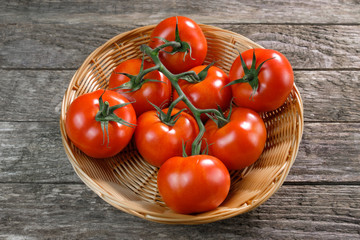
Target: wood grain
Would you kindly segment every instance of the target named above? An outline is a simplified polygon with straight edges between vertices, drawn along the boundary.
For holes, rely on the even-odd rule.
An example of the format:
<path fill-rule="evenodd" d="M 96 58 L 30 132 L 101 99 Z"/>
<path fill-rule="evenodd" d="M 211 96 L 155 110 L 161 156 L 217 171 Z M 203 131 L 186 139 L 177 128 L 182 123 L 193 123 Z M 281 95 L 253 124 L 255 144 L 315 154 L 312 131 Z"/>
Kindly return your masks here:
<path fill-rule="evenodd" d="M 80 182 L 73 170 L 68 160 L 62 145 L 58 122 L 0 122 L 0 144 L 1 148 L 0 155 L 1 162 L 0 167 L 0 182 L 14 182 L 35 183 Z M 304 182 L 350 182 L 356 184 L 360 183 L 360 166 L 359 162 L 360 156 L 360 150 L 358 147 L 360 143 L 360 123 L 349 123 L 345 124 L 337 123 L 306 123 L 303 137 L 297 158 L 286 181 L 299 183 Z"/>
<path fill-rule="evenodd" d="M 0 89 L 0 121 L 58 121 L 60 115 L 62 98 L 73 75 L 76 70 L 0 70 L 3 85 Z M 360 96 L 354 89 L 360 89 L 360 71 L 295 71 L 295 82 L 298 87 L 304 103 L 304 115 L 305 121 L 315 121 L 338 122 L 360 121 Z"/>
<path fill-rule="evenodd" d="M 59 124 L 55 122 L 0 122 L 0 157 L 1 161 L 0 168 L 0 182 L 80 182 L 72 168 L 70 163 L 67 158 L 63 148 L 60 133 Z"/>
<path fill-rule="evenodd" d="M 114 208 L 100 199 L 83 184 L 1 184 L 0 189 L 2 196 L 0 200 L 0 238 L 9 239 L 36 238 L 47 239 L 51 238 L 72 239 L 168 239 L 176 236 L 180 239 L 241 239 L 354 239 L 360 238 L 360 188 L 353 186 L 284 186 L 265 203 L 251 212 L 218 222 L 204 225 L 192 226 L 173 226 L 149 222 L 122 212 Z"/>
<path fill-rule="evenodd" d="M 0 70 L 2 85 L 0 89 L 0 121 L 58 121 L 60 116 L 61 106 L 62 99 L 72 77 L 76 70 L 58 71 L 16 70 Z"/>
<path fill-rule="evenodd" d="M 307 123 L 304 127 L 304 132 L 297 158 L 287 178 L 287 181 L 296 182 L 300 181 L 319 182 L 340 182 L 347 181 L 356 184 L 360 184 L 360 150 L 358 146 L 360 145 L 360 123 Z"/>
<path fill-rule="evenodd" d="M 22 23 L 20 24 L 0 24 L 0 31 L 2 35 L 0 58 L 0 68 L 6 68 L 17 69 L 21 68 L 70 69 L 77 69 L 89 54 L 108 40 L 118 34 L 136 28 L 135 25 L 90 24 L 86 23 L 69 25 L 65 24 L 44 24 Z M 358 70 L 360 65 L 359 43 L 360 39 L 360 25 L 294 25 L 228 24 L 212 24 L 215 26 L 235 32 L 251 39 L 264 47 L 280 51 L 289 59 L 294 69 L 340 69 Z"/>
<path fill-rule="evenodd" d="M 360 7 L 357 1 L 345 0 L 338 0 L 330 1 L 324 0 L 296 1 L 279 0 L 275 1 L 265 1 L 257 0 L 251 1 L 221 0 L 179 1 L 167 1 L 155 0 L 150 3 L 144 0 L 126 1 L 107 0 L 93 1 L 21 1 L 18 0 L 14 1 L 8 1 L 0 6 L 0 10 L 2 13 L 2 22 L 7 23 L 25 23 L 29 22 L 52 23 L 64 23 L 68 24 L 81 23 L 93 23 L 135 24 L 140 25 L 151 24 L 155 24 L 166 17 L 178 15 L 185 15 L 199 22 L 208 23 L 290 23 L 294 24 L 303 23 L 315 23 L 322 24 L 327 23 L 346 24 L 359 23 L 360 19 Z"/>
<path fill-rule="evenodd" d="M 360 239 L 360 113 L 360 96 L 358 92 L 360 81 L 360 2 L 356 0 L 319 0 L 299 1 L 279 0 L 275 1 L 259 0 L 248 1 L 224 0 L 175 1 L 113 0 L 86 1 L 28 0 L 1 1 L 0 10 L 0 167 L 0 239 L 268 239 Z M 297 158 L 284 184 L 276 194 L 254 211 L 219 222 L 197 226 L 175 226 L 152 223 L 119 211 L 102 200 L 82 183 L 73 170 L 63 150 L 58 123 L 62 97 L 73 74 L 89 54 L 113 36 L 140 26 L 156 24 L 161 20 L 172 15 L 185 15 L 200 23 L 212 25 L 239 33 L 266 47 L 280 51 L 289 59 L 295 70 L 295 81 L 303 98 L 305 123 L 304 133 Z"/>
<path fill-rule="evenodd" d="M 360 122 L 360 115 L 359 111 L 360 107 L 360 95 L 354 89 L 360 89 L 360 71 L 342 71 L 295 71 L 295 82 L 299 89 L 303 101 L 304 109 L 304 117 L 305 121 L 315 121 L 338 122 Z"/>

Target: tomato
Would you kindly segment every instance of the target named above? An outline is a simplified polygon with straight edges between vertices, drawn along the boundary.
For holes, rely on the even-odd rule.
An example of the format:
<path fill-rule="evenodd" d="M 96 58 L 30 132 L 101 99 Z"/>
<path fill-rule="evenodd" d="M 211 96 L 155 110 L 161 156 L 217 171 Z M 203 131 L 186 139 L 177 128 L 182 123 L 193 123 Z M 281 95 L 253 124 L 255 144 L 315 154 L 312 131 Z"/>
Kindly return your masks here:
<path fill-rule="evenodd" d="M 184 214 L 197 213 L 213 210 L 223 202 L 227 196 L 230 188 L 230 176 L 228 170 L 220 160 L 212 156 L 206 155 L 196 155 L 188 157 L 173 157 L 166 161 L 161 167 L 157 176 L 157 181 L 159 192 L 167 206 L 176 212 Z"/>
<path fill-rule="evenodd" d="M 159 167 L 168 159 L 175 156 L 182 156 L 182 145 L 186 143 L 186 150 L 187 154 L 191 154 L 191 145 L 193 141 L 199 133 L 199 129 L 195 119 L 190 115 L 184 112 L 181 113 L 173 126 L 170 126 L 160 120 L 157 112 L 154 110 L 143 113 L 138 119 L 138 124 L 134 136 L 136 145 L 139 152 L 146 161 L 155 166 Z M 174 108 L 171 114 L 174 115 L 180 111 Z M 164 113 L 168 113 L 168 109 L 163 109 Z"/>
<path fill-rule="evenodd" d="M 147 82 L 142 85 L 141 88 L 133 92 L 132 89 L 116 89 L 116 91 L 120 93 L 126 97 L 129 101 L 133 102 L 132 104 L 138 117 L 144 112 L 154 109 L 148 101 L 149 101 L 158 106 L 164 105 L 163 107 L 167 106 L 171 99 L 172 87 L 170 82 L 163 73 L 157 71 L 153 71 L 144 76 L 144 80 L 145 79 L 157 80 L 162 82 Z M 113 89 L 120 86 L 125 83 L 129 82 L 130 78 L 120 73 L 125 73 L 133 75 L 138 75 L 139 73 L 142 61 L 141 59 L 130 59 L 120 63 L 115 69 L 111 75 L 109 81 L 109 89 Z M 154 66 L 155 65 L 144 60 L 144 70 Z"/>
<path fill-rule="evenodd" d="M 264 148 L 266 140 L 266 130 L 264 122 L 257 112 L 246 108 L 236 108 L 233 109 L 228 123 L 225 125 L 219 128 L 215 122 L 211 120 L 208 120 L 205 125 L 205 132 L 203 138 L 207 140 L 209 151 L 209 155 L 212 155 L 220 159 L 226 166 L 230 170 L 235 170 L 242 169 L 254 163 L 259 158 Z"/>
<path fill-rule="evenodd" d="M 224 112 L 229 106 L 231 101 L 232 96 L 231 87 L 224 87 L 229 83 L 229 79 L 225 72 L 219 68 L 215 66 L 211 66 L 208 70 L 207 74 L 205 78 L 199 82 L 195 83 L 191 83 L 187 81 L 183 80 L 179 80 L 179 84 L 184 93 L 194 106 L 200 109 L 208 109 L 213 108 L 217 109 L 219 105 Z M 205 64 L 191 69 L 193 71 L 198 74 L 206 68 Z M 182 108 L 187 108 L 186 104 L 182 101 L 177 104 L 177 108 L 184 109 Z M 175 90 L 173 93 L 173 98 L 177 99 L 179 95 Z M 208 119 L 204 113 L 201 117 L 202 120 Z"/>
<path fill-rule="evenodd" d="M 65 128 L 68 136 L 75 146 L 77 147 L 87 155 L 96 158 L 104 158 L 113 156 L 120 152 L 129 142 L 135 130 L 136 118 L 135 112 L 132 106 L 126 98 L 118 93 L 111 91 L 98 90 L 93 92 L 82 95 L 75 99 L 70 105 L 66 114 Z M 108 121 L 108 134 L 103 131 L 101 122 L 100 122 L 95 119 L 100 109 L 99 99 L 101 95 L 104 102 L 109 102 L 110 107 L 120 104 L 129 104 L 115 110 L 114 114 L 118 117 L 129 123 L 130 124 L 124 124 L 113 121 Z"/>
<path fill-rule="evenodd" d="M 291 65 L 284 55 L 274 50 L 268 49 L 252 49 L 241 53 L 244 62 L 251 73 L 247 74 L 246 78 L 251 82 L 249 83 L 239 83 L 231 85 L 234 98 L 234 101 L 238 106 L 250 108 L 258 112 L 262 112 L 274 110 L 283 105 L 290 93 L 293 87 L 294 79 L 293 71 Z M 240 55 L 233 63 L 229 73 L 230 81 L 234 81 L 244 77 L 244 69 L 241 62 Z M 253 71 L 256 69 L 251 70 L 254 51 L 256 58 L 256 62 L 255 67 L 258 68 L 260 64 L 266 61 L 259 70 L 258 74 Z M 258 78 L 258 87 L 254 95 L 253 90 L 250 84 L 255 85 Z"/>
<path fill-rule="evenodd" d="M 166 53 L 171 51 L 174 49 L 171 47 L 167 47 L 163 49 L 164 51 L 159 51 L 159 57 L 161 61 L 168 70 L 173 73 L 179 73 L 184 72 L 194 67 L 202 64 L 205 59 L 207 52 L 207 41 L 201 29 L 196 22 L 186 17 L 180 16 L 174 16 L 166 19 L 160 22 L 154 29 L 150 37 L 149 47 L 154 48 L 164 44 L 164 41 L 155 37 L 159 37 L 171 41 L 175 41 L 175 36 L 176 22 L 178 19 L 178 27 L 180 39 L 182 42 L 186 42 L 191 46 L 191 51 L 185 52 L 178 52 L 174 54 Z M 183 58 L 186 53 L 185 59 Z"/>

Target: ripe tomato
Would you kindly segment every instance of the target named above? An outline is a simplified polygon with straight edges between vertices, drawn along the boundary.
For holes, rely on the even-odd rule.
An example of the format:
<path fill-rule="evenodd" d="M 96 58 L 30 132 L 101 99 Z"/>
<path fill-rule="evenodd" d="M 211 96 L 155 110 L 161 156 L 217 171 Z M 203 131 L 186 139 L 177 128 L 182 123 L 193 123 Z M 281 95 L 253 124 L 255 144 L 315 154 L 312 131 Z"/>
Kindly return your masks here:
<path fill-rule="evenodd" d="M 205 132 L 203 138 L 207 141 L 209 149 L 209 155 L 212 155 L 220 159 L 226 166 L 230 170 L 235 170 L 242 169 L 254 163 L 260 156 L 264 148 L 266 140 L 266 130 L 264 122 L 258 113 L 250 109 L 244 108 L 236 108 L 232 110 L 229 122 L 219 129 L 217 125 L 213 120 L 208 120 L 205 125 Z"/>
<path fill-rule="evenodd" d="M 176 212 L 184 214 L 197 213 L 213 210 L 223 202 L 227 196 L 230 188 L 230 176 L 228 170 L 220 160 L 212 156 L 206 155 L 194 155 L 196 156 L 184 157 L 173 157 L 166 161 L 161 167 L 158 173 L 157 181 L 159 192 L 167 206 Z"/>
<path fill-rule="evenodd" d="M 191 154 L 191 145 L 193 141 L 199 133 L 199 129 L 195 119 L 190 115 L 184 112 L 181 113 L 173 126 L 169 126 L 161 121 L 156 111 L 154 110 L 143 113 L 138 119 L 138 124 L 134 136 L 136 145 L 139 152 L 146 161 L 155 166 L 159 167 L 168 159 L 175 156 L 182 156 L 182 145 L 186 143 L 186 150 L 187 154 Z M 171 115 L 174 115 L 180 111 L 174 108 Z M 168 109 L 162 110 L 167 114 Z"/>
<path fill-rule="evenodd" d="M 229 106 L 231 101 L 232 96 L 231 87 L 223 87 L 229 83 L 229 79 L 225 72 L 219 68 L 215 66 L 211 66 L 208 70 L 206 77 L 201 81 L 197 83 L 191 83 L 187 81 L 183 80 L 179 80 L 179 84 L 181 88 L 187 97 L 192 103 L 196 107 L 200 109 L 208 109 L 213 108 L 217 109 L 219 105 L 224 112 Z M 198 74 L 207 67 L 205 65 L 201 65 L 193 68 L 190 70 Z M 187 108 L 186 104 L 182 101 L 177 104 L 177 108 L 184 109 L 182 108 Z M 173 94 L 173 98 L 176 99 L 179 97 L 178 93 L 174 90 Z M 201 120 L 206 120 L 207 118 L 205 114 L 201 114 Z"/>
<path fill-rule="evenodd" d="M 152 33 L 150 37 L 150 41 L 149 45 L 152 49 L 164 44 L 162 40 L 155 37 L 159 37 L 165 39 L 169 41 L 175 41 L 175 36 L 176 22 L 178 19 L 178 27 L 180 39 L 183 42 L 187 42 L 191 47 L 191 52 L 178 52 L 174 54 L 166 53 L 171 51 L 174 49 L 171 47 L 167 47 L 159 52 L 159 57 L 161 61 L 170 72 L 175 73 L 179 73 L 184 72 L 194 67 L 202 64 L 206 56 L 207 52 L 207 41 L 201 29 L 196 22 L 186 17 L 180 16 L 174 16 L 166 19 L 160 22 L 155 28 Z M 184 60 L 184 54 L 186 55 Z"/>
<path fill-rule="evenodd" d="M 104 102 L 108 102 L 111 107 L 120 104 L 129 104 L 117 109 L 113 112 L 116 116 L 133 125 L 136 124 L 136 116 L 133 107 L 125 97 L 113 91 L 98 90 L 93 92 L 82 95 L 77 98 L 72 102 L 67 111 L 66 116 L 65 128 L 68 136 L 75 146 L 77 147 L 87 155 L 96 158 L 104 158 L 113 156 L 120 152 L 129 142 L 132 137 L 135 128 L 113 121 L 108 121 L 108 133 L 102 128 L 102 124 L 95 119 L 100 109 L 99 99 L 101 95 Z"/>
<path fill-rule="evenodd" d="M 231 85 L 234 98 L 234 101 L 238 106 L 250 108 L 256 111 L 261 112 L 274 110 L 281 106 L 285 102 L 293 87 L 294 77 L 292 68 L 289 62 L 284 55 L 274 50 L 266 49 L 253 49 L 240 53 L 246 65 L 253 73 L 247 74 L 246 79 L 247 77 L 250 83 L 239 83 Z M 240 56 L 237 57 L 232 66 L 229 73 L 230 81 L 234 81 L 244 77 L 244 69 L 241 62 Z M 258 68 L 260 64 L 266 61 L 259 70 L 258 74 L 255 74 L 253 70 L 250 69 L 253 61 L 253 54 L 255 51 L 256 61 L 255 67 Z M 256 79 L 258 79 L 258 88 L 253 95 L 253 90 L 250 84 L 256 85 Z"/>
<path fill-rule="evenodd" d="M 153 71 L 144 76 L 144 79 L 149 79 L 161 81 L 162 82 L 147 82 L 142 85 L 141 88 L 135 91 L 131 91 L 131 89 L 116 89 L 116 91 L 120 93 L 126 97 L 132 104 L 138 117 L 144 112 L 155 109 L 148 101 L 149 101 L 158 106 L 162 105 L 166 106 L 170 101 L 172 89 L 171 83 L 164 74 L 158 71 Z M 111 75 L 109 81 L 109 90 L 120 86 L 125 83 L 129 82 L 130 78 L 120 73 L 125 73 L 133 75 L 138 75 L 139 73 L 142 61 L 141 59 L 131 59 L 120 63 L 115 69 Z M 144 70 L 154 66 L 155 65 L 144 60 Z"/>

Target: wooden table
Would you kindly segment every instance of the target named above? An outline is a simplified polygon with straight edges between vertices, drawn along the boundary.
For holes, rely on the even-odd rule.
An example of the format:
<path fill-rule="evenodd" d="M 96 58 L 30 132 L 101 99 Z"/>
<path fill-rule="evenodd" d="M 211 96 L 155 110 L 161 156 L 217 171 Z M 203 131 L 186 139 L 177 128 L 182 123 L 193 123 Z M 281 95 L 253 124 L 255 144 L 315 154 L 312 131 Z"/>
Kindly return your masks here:
<path fill-rule="evenodd" d="M 143 0 L 129 1 L 38 1 L 0 1 L 0 73 L 0 239 L 115 239 L 285 239 L 360 239 L 360 233 L 360 82 L 360 1 L 345 0 L 323 1 L 319 0 L 301 1 L 243 1 L 197 1 L 191 5 L 188 1 L 148 2 Z M 281 51 L 292 63 L 295 73 L 295 81 L 301 93 L 304 103 L 305 129 L 298 156 L 283 186 L 265 203 L 251 212 L 215 223 L 195 226 L 176 226 L 153 223 L 119 211 L 102 200 L 82 183 L 73 170 L 64 152 L 59 129 L 59 119 L 62 97 L 73 74 L 90 53 L 113 36 L 140 26 L 155 24 L 165 18 L 174 15 L 185 15 L 200 23 L 212 25 L 239 33 L 265 47 Z"/>

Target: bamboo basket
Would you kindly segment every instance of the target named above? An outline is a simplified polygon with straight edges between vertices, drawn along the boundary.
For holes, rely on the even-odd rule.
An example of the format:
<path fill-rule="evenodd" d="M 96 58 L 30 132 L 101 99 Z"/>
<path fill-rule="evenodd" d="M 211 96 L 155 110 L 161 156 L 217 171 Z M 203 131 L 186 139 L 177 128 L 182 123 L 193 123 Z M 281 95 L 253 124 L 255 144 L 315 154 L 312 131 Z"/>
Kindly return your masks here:
<path fill-rule="evenodd" d="M 120 153 L 115 157 L 104 159 L 94 159 L 85 155 L 72 144 L 65 131 L 65 115 L 68 107 L 75 98 L 83 94 L 108 86 L 108 80 L 114 68 L 122 61 L 133 58 L 140 58 L 142 54 L 139 49 L 140 45 L 148 43 L 151 32 L 155 26 L 151 25 L 139 28 L 117 35 L 91 53 L 74 75 L 63 98 L 60 121 L 60 128 L 65 151 L 76 173 L 85 184 L 104 200 L 113 206 L 127 213 L 152 221 L 170 224 L 199 224 L 212 222 L 232 217 L 249 211 L 260 205 L 276 192 L 283 183 L 296 157 L 303 132 L 303 104 L 297 88 L 294 83 L 293 89 L 285 104 L 274 111 L 260 114 L 265 122 L 268 136 L 264 151 L 258 160 L 251 166 L 243 170 L 231 171 L 231 185 L 228 197 L 217 209 L 207 212 L 191 215 L 178 214 L 169 209 L 162 200 L 158 191 L 156 181 L 158 169 L 145 162 L 132 142 Z M 208 64 L 216 59 L 216 65 L 228 73 L 232 63 L 238 55 L 237 49 L 241 52 L 248 49 L 262 47 L 239 34 L 211 26 L 199 24 L 208 40 L 208 55 L 204 63 Z"/>

